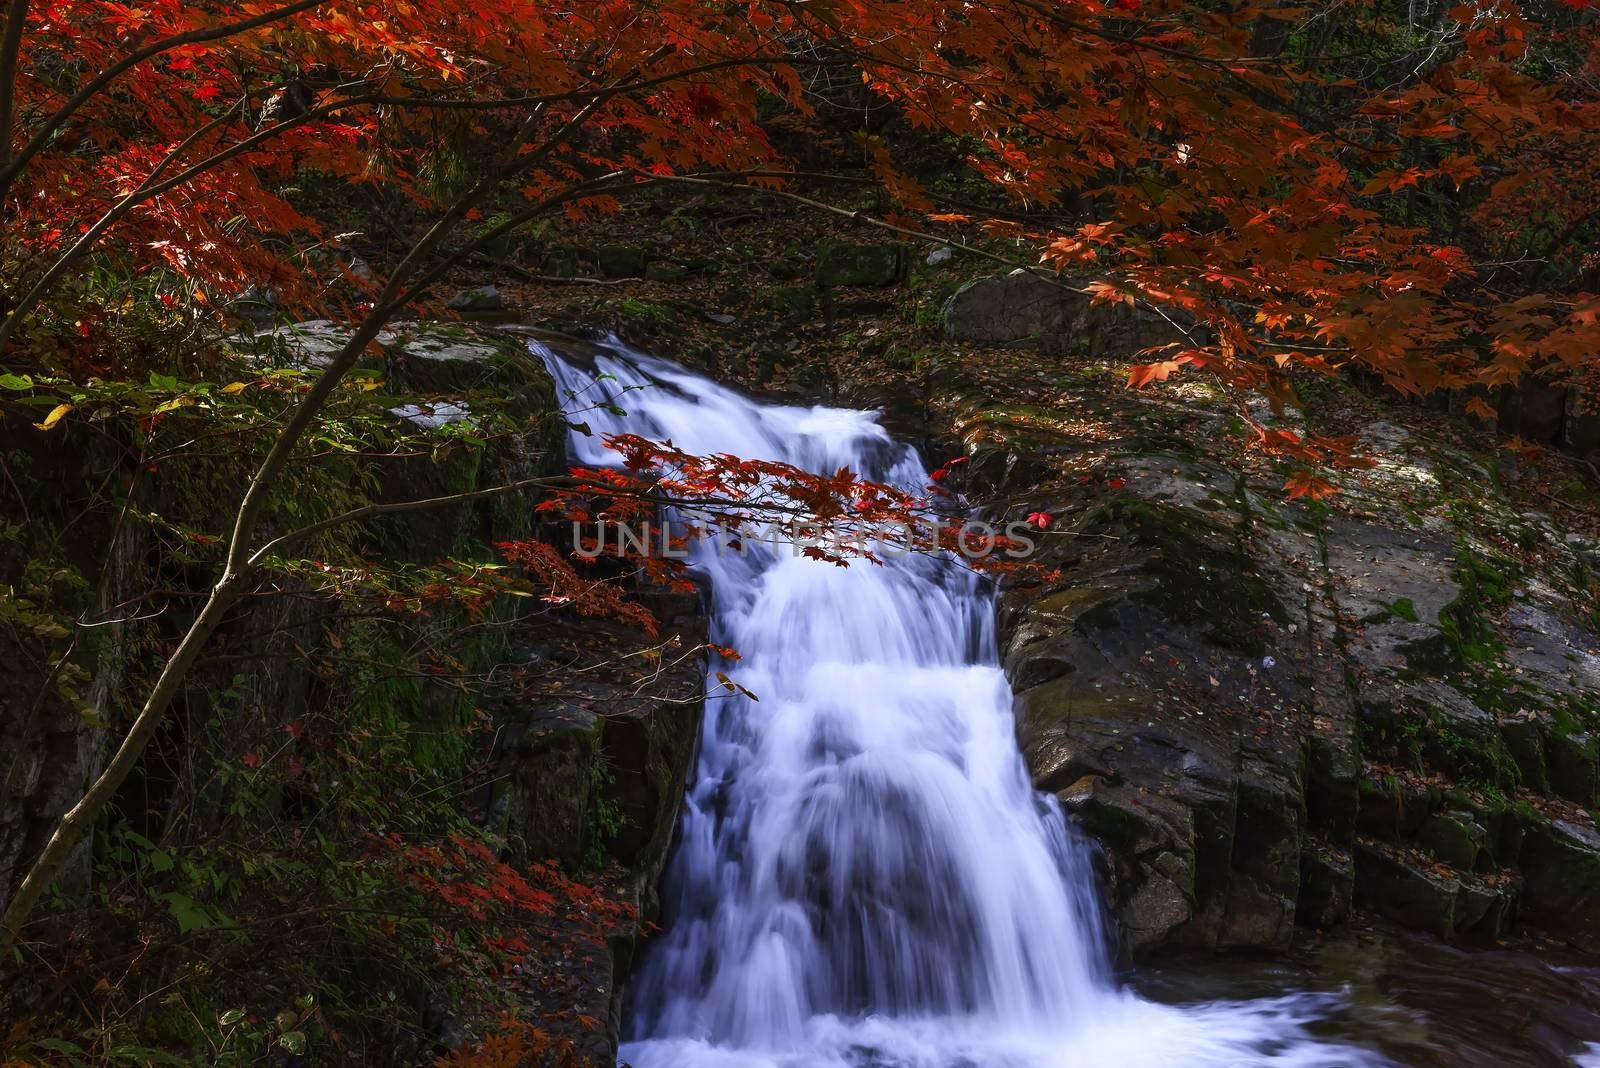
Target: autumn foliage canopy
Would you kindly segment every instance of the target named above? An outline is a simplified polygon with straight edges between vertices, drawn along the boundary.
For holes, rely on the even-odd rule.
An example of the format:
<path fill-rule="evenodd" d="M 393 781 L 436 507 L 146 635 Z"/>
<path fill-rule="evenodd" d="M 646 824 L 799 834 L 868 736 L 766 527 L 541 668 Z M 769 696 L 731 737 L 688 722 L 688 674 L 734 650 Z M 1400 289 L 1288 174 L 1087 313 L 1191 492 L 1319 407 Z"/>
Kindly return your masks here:
<path fill-rule="evenodd" d="M 308 190 L 400 190 L 450 225 L 477 215 L 492 186 L 516 189 L 525 207 L 490 229 L 509 229 L 552 209 L 598 213 L 643 190 L 698 177 L 783 191 L 800 179 L 768 135 L 771 116 L 808 113 L 819 80 L 857 80 L 916 128 L 948 135 L 999 195 L 984 204 L 950 204 L 905 168 L 885 139 L 862 136 L 863 160 L 895 204 L 873 220 L 915 231 L 968 227 L 1015 239 L 1019 258 L 1093 278 L 1096 298 L 1158 306 L 1189 338 L 1151 356 L 1135 385 L 1198 369 L 1285 396 L 1287 370 L 1361 367 L 1403 392 L 1502 384 L 1530 375 L 1569 377 L 1584 368 L 1600 331 L 1584 242 L 1592 238 L 1597 119 L 1595 31 L 1582 5 L 1463 4 L 1428 14 L 1436 45 L 1414 69 L 1388 69 L 1371 56 L 1341 54 L 1328 41 L 1378 32 L 1397 17 L 1378 8 L 1126 0 L 1001 0 L 978 4 L 845 0 L 705 4 L 690 0 L 557 5 L 535 2 L 207 3 L 11 2 L 0 64 L 0 121 L 10 129 L 0 168 L 6 217 L 7 341 L 64 316 L 91 345 L 97 310 L 72 306 L 65 279 L 92 253 L 219 303 L 248 286 L 339 289 L 347 314 L 387 316 L 418 293 L 441 257 L 463 245 L 440 231 L 427 255 L 390 277 L 346 287 L 316 254 L 337 244 L 307 208 Z"/>

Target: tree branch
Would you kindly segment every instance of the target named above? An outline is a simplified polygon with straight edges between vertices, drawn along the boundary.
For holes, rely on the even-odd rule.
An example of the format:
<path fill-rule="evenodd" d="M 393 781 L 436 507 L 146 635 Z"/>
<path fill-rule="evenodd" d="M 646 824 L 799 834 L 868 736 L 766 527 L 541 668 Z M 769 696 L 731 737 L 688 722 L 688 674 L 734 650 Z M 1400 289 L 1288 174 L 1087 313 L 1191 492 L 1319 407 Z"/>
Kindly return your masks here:
<path fill-rule="evenodd" d="M 6 10 L 4 31 L 0 38 L 0 167 L 9 166 L 12 154 L 11 126 L 13 117 L 16 82 L 19 71 L 18 61 L 23 33 L 31 0 L 9 0 Z"/>
<path fill-rule="evenodd" d="M 248 558 L 245 565 L 255 570 L 272 553 L 285 545 L 346 523 L 358 521 L 375 516 L 414 511 L 485 499 L 525 489 L 583 485 L 579 480 L 570 476 L 539 476 L 492 487 L 432 498 L 363 506 L 317 522 L 279 536 L 265 543 Z"/>
<path fill-rule="evenodd" d="M 251 18 L 205 30 L 197 30 L 161 39 L 135 51 L 99 73 L 82 87 L 45 121 L 19 153 L 0 172 L 0 199 L 4 196 L 16 178 L 63 124 L 85 104 L 128 70 L 149 59 L 171 49 L 222 39 L 284 19 L 321 5 L 328 0 L 298 0 L 296 2 Z"/>

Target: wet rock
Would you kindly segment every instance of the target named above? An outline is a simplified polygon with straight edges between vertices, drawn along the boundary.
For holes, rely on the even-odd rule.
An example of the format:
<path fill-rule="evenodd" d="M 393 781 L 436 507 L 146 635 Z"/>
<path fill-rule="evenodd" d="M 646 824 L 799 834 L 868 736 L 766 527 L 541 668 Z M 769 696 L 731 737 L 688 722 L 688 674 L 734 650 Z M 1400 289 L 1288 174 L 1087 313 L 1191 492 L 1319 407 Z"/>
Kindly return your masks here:
<path fill-rule="evenodd" d="M 812 279 L 820 287 L 854 286 L 887 286 L 902 280 L 907 266 L 906 248 L 901 244 L 857 244 L 835 241 L 824 241 L 818 250 Z"/>
<path fill-rule="evenodd" d="M 1248 946 L 1281 948 L 1287 946 L 1294 928 L 1295 895 L 1280 894 L 1272 885 L 1249 876 L 1236 875 L 1230 883 L 1227 902 L 1216 944 L 1220 946 Z M 1297 868 L 1295 883 L 1299 883 Z"/>
<path fill-rule="evenodd" d="M 1306 925 L 1325 930 L 1341 926 L 1349 920 L 1354 888 L 1354 866 L 1349 856 L 1326 844 L 1320 843 L 1302 854 L 1300 890 L 1297 906 L 1297 920 Z"/>
<path fill-rule="evenodd" d="M 1559 795 L 1583 805 L 1594 804 L 1597 787 L 1600 787 L 1600 764 L 1595 737 L 1587 732 L 1568 733 L 1553 728 L 1545 737 L 1545 753 L 1550 785 Z"/>
<path fill-rule="evenodd" d="M 1083 830 L 1105 846 L 1112 863 L 1107 886 L 1127 951 L 1136 958 L 1164 942 L 1172 931 L 1192 919 L 1194 885 L 1192 828 L 1187 812 L 1169 799 L 1111 782 L 1102 776 L 1086 775 L 1058 795 L 1065 808 Z"/>
<path fill-rule="evenodd" d="M 1455 925 L 1457 933 L 1483 939 L 1497 938 L 1509 930 L 1515 918 L 1518 885 L 1512 879 L 1494 883 L 1464 877 L 1460 879 L 1460 886 L 1456 902 Z"/>
<path fill-rule="evenodd" d="M 1454 934 L 1456 902 L 1460 886 L 1457 880 L 1428 870 L 1400 854 L 1371 843 L 1357 842 L 1355 849 L 1355 895 L 1357 904 L 1398 922 L 1446 938 Z"/>
<path fill-rule="evenodd" d="M 1168 946 L 1275 945 L 1292 919 L 1321 928 L 1339 923 L 1354 904 L 1446 936 L 1506 932 L 1518 916 L 1515 866 L 1529 862 L 1527 793 L 1556 789 L 1585 805 L 1596 795 L 1600 647 L 1581 552 L 1584 543 L 1496 488 L 1493 460 L 1414 434 L 1398 416 L 1368 419 L 1362 435 L 1383 458 L 1324 513 L 1283 504 L 1281 489 L 1224 460 L 1207 442 L 1226 435 L 1205 405 L 1143 392 L 1128 400 L 1069 358 L 1051 364 L 1069 371 L 1033 385 L 1008 409 L 993 401 L 1010 371 L 992 376 L 963 416 L 966 491 L 1006 501 L 1005 519 L 1043 509 L 1078 537 L 1047 540 L 1034 560 L 1063 578 L 1004 582 L 998 623 L 1003 665 L 1016 691 L 1016 731 L 1036 785 L 1057 792 L 1087 776 L 1173 804 L 1184 833 L 1134 847 L 1105 813 L 1083 821 L 1120 880 L 1109 904 L 1144 953 Z M 1132 355 L 1116 324 L 1028 273 L 971 282 L 949 306 L 949 334 L 996 344 L 1055 336 L 1064 348 L 1104 334 L 1122 359 Z M 1163 853 L 1184 859 L 1187 920 L 1171 925 L 1179 898 L 1156 881 L 1152 860 Z M 1495 548 L 1505 538 L 1538 551 L 1533 564 Z"/>
<path fill-rule="evenodd" d="M 1583 825 L 1565 820 L 1553 820 L 1528 827 L 1522 849 L 1521 864 L 1524 880 L 1524 908 L 1528 917 L 1553 934 L 1589 952 L 1600 952 L 1600 832 L 1591 825 Z"/>
<path fill-rule="evenodd" d="M 1397 778 L 1376 781 L 1364 778 L 1359 784 L 1360 810 L 1357 827 L 1363 833 L 1385 841 L 1398 841 L 1414 837 L 1421 829 L 1428 816 L 1436 806 L 1437 798 L 1427 787 Z"/>
<path fill-rule="evenodd" d="M 1160 945 L 1172 930 L 1188 920 L 1191 912 L 1191 902 L 1181 886 L 1170 877 L 1151 869 L 1121 910 L 1125 943 L 1132 954 L 1137 957 Z M 1157 859 L 1177 866 L 1180 862 L 1171 854 L 1161 854 Z"/>
<path fill-rule="evenodd" d="M 497 287 L 492 284 L 460 291 L 450 298 L 446 307 L 456 311 L 482 312 L 502 310 L 505 306 L 503 298 Z"/>

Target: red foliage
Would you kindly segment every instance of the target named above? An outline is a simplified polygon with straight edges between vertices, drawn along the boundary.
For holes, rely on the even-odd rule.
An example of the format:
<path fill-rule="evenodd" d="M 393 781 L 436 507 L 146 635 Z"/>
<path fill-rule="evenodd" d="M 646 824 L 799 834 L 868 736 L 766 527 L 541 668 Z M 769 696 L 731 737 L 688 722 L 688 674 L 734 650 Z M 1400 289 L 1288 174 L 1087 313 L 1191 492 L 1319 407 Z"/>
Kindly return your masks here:
<path fill-rule="evenodd" d="M 1263 2 L 1210 10 L 1172 0 L 1004 0 L 974 8 L 895 0 L 850 0 L 818 6 L 751 0 L 731 8 L 685 0 L 561 7 L 530 1 L 377 0 L 367 5 L 70 1 L 27 5 L 9 130 L 15 163 L 0 170 L 10 241 L 48 261 L 109 211 L 105 245 L 138 271 L 157 265 L 225 292 L 265 280 L 293 287 L 305 276 L 282 249 L 323 241 L 319 226 L 279 192 L 285 179 L 312 171 L 354 185 L 381 183 L 431 205 L 430 168 L 441 130 L 484 138 L 522 123 L 525 140 L 503 172 L 531 203 L 569 202 L 602 209 L 630 189 L 695 172 L 764 173 L 752 182 L 771 185 L 783 167 L 757 118 L 764 93 L 808 113 L 802 70 L 815 66 L 857 67 L 869 91 L 898 104 L 913 123 L 962 137 L 974 167 L 1020 206 L 1056 206 L 1069 189 L 1107 221 L 1050 227 L 947 210 L 897 166 L 891 146 L 868 139 L 869 164 L 905 221 L 911 212 L 1036 242 L 1046 265 L 1117 264 L 1096 297 L 1158 306 L 1193 327 L 1192 339 L 1132 375 L 1135 385 L 1162 379 L 1188 361 L 1241 386 L 1262 386 L 1292 367 L 1363 366 L 1405 393 L 1571 373 L 1600 349 L 1595 297 L 1541 290 L 1515 295 L 1489 284 L 1472 257 L 1387 210 L 1396 198 L 1443 183 L 1468 189 L 1483 229 L 1549 219 L 1543 253 L 1556 256 L 1591 217 L 1600 119 L 1592 60 L 1543 81 L 1525 58 L 1534 44 L 1571 33 L 1588 42 L 1594 27 L 1539 26 L 1515 2 L 1459 11 L 1460 42 L 1414 78 L 1326 88 L 1331 106 L 1306 115 L 1296 103 L 1315 76 L 1289 55 L 1256 55 L 1259 26 L 1303 14 Z"/>
<path fill-rule="evenodd" d="M 483 843 L 459 834 L 437 843 L 411 843 L 394 833 L 374 836 L 371 848 L 374 858 L 385 861 L 395 876 L 415 889 L 432 907 L 433 940 L 442 952 L 475 957 L 490 975 L 505 974 L 547 937 L 577 933 L 599 943 L 615 926 L 634 919 L 634 907 L 568 877 L 552 864 L 532 860 L 518 869 L 505 862 Z"/>

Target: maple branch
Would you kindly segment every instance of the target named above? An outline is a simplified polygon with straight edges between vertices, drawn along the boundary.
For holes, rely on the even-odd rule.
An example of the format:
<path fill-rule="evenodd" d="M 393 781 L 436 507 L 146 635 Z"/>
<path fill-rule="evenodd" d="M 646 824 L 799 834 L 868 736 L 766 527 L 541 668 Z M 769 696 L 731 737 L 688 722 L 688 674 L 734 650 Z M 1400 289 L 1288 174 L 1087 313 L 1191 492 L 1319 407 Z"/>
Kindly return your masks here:
<path fill-rule="evenodd" d="M 30 0 L 9 0 L 6 10 L 4 31 L 0 38 L 0 167 L 9 165 L 12 154 L 11 128 L 20 48 Z"/>
<path fill-rule="evenodd" d="M 321 5 L 328 0 L 298 0 L 296 2 L 251 18 L 208 29 L 191 31 L 158 40 L 126 56 L 97 74 L 50 116 L 10 163 L 0 170 L 0 198 L 4 197 L 11 185 L 36 154 L 45 147 L 54 133 L 83 106 L 128 70 L 153 57 L 175 48 L 219 40 L 288 18 Z"/>
<path fill-rule="evenodd" d="M 368 103 L 364 98 L 353 98 L 326 105 L 272 126 L 209 156 L 164 181 L 155 182 L 171 163 L 206 134 L 223 125 L 239 104 L 193 133 L 164 156 L 138 186 L 113 205 L 73 243 L 8 311 L 0 327 L 0 348 L 2 352 L 16 329 L 70 268 L 86 255 L 106 232 L 136 207 L 188 182 L 197 176 L 294 128 L 327 116 L 338 110 Z"/>

